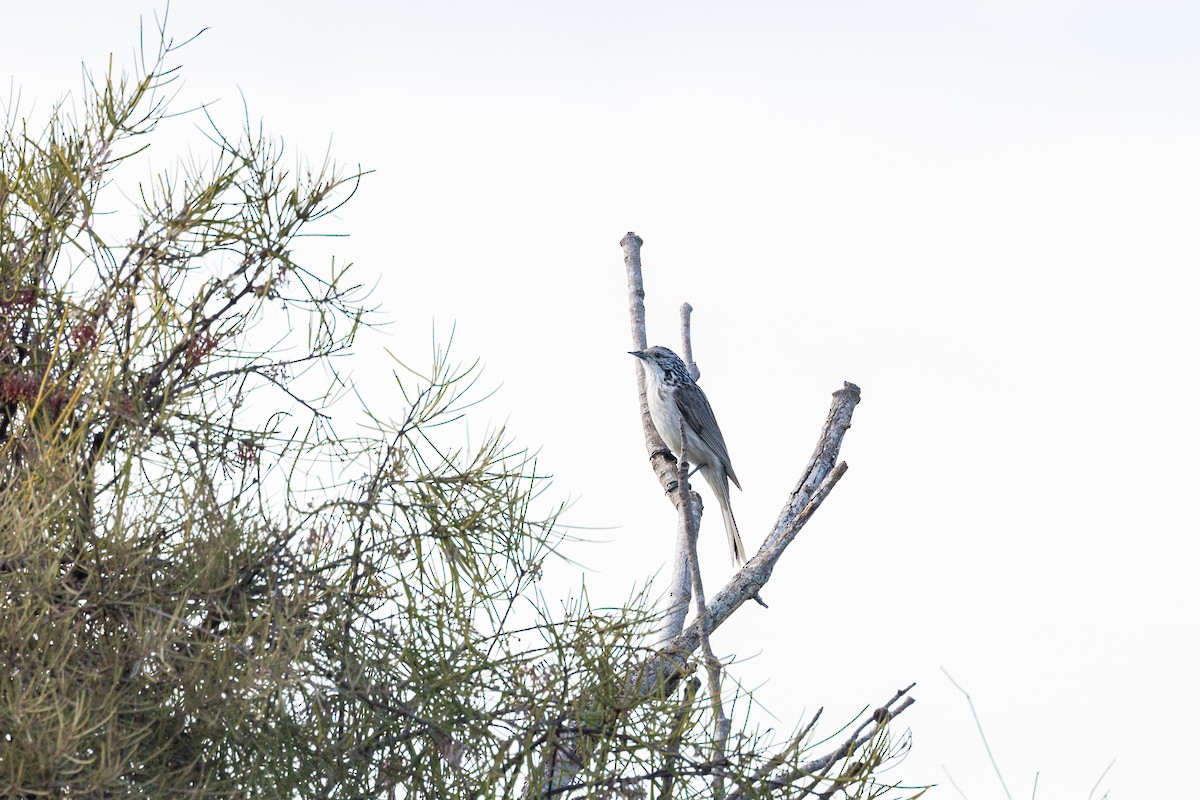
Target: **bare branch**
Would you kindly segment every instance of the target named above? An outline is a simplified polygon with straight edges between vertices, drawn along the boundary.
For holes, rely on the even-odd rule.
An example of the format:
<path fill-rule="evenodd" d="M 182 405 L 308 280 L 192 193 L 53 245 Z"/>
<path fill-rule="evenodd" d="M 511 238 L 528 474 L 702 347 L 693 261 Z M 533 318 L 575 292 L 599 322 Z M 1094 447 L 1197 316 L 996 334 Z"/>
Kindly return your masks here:
<path fill-rule="evenodd" d="M 700 681 L 696 678 L 692 678 L 686 683 L 683 701 L 673 719 L 674 727 L 668 741 L 664 769 L 666 773 L 661 788 L 660 797 L 669 798 L 672 792 L 675 776 L 675 765 L 679 758 L 679 748 L 686 725 L 686 717 L 690 714 L 700 687 Z"/>
<path fill-rule="evenodd" d="M 1091 800 L 1104 778 L 1115 763 L 1115 758 L 1109 762 L 1109 763 L 1101 773 L 1088 795 L 1088 800 Z"/>
<path fill-rule="evenodd" d="M 1012 796 L 1009 791 L 997 762 L 992 752 L 970 695 L 952 677 L 944 667 L 940 669 L 966 699 L 987 754 L 995 772 L 1007 797 L 1012 800 Z"/>
<path fill-rule="evenodd" d="M 799 530 L 792 525 L 821 487 L 837 462 L 837 456 L 846 431 L 850 428 L 852 414 L 861 397 L 861 390 L 855 385 L 846 381 L 843 388 L 834 394 L 835 399 L 812 456 L 777 520 L 773 530 L 764 543 L 764 548 L 781 537 L 792 536 Z"/>
<path fill-rule="evenodd" d="M 943 765 L 943 769 L 951 785 L 964 800 L 968 800 L 967 796 L 957 784 L 949 770 Z"/>
<path fill-rule="evenodd" d="M 841 745 L 822 756 L 811 759 L 796 767 L 772 778 L 764 778 L 762 783 L 775 786 L 790 786 L 803 777 L 809 776 L 813 779 L 796 797 L 803 797 L 812 793 L 827 776 L 833 766 L 850 757 L 863 745 L 882 733 L 895 717 L 902 713 L 914 703 L 915 699 L 908 695 L 915 684 L 910 685 L 897 691 L 886 703 L 875 710 L 869 718 L 859 725 Z M 742 800 L 746 795 L 744 785 L 729 796 L 728 800 Z"/>
<path fill-rule="evenodd" d="M 660 635 L 664 643 L 677 636 L 684 626 L 691 597 L 691 582 L 687 560 L 688 536 L 685 525 L 686 507 L 680 495 L 672 491 L 677 484 L 675 476 L 675 460 L 655 428 L 649 413 L 644 373 L 640 364 L 635 362 L 639 407 L 645 440 L 652 467 L 664 491 L 672 497 L 679 518 L 673 567 L 666 599 L 666 609 Z M 623 249 L 627 276 L 629 308 L 632 340 L 635 350 L 642 351 L 648 346 L 645 324 L 644 290 L 642 277 L 640 251 L 643 240 L 633 232 L 628 232 L 620 243 Z"/>
<path fill-rule="evenodd" d="M 644 241 L 633 232 L 628 232 L 620 243 L 624 251 L 624 259 L 626 267 L 632 342 L 635 350 L 641 351 L 646 349 L 648 345 L 645 324 L 644 291 L 641 268 L 640 249 Z M 648 451 L 652 459 L 661 451 L 667 452 L 665 444 L 658 435 L 650 418 L 645 389 L 645 378 L 640 365 L 634 364 L 638 389 L 642 423 Z M 668 469 L 659 470 L 656 465 L 655 469 L 658 474 L 665 489 L 671 479 L 662 480 Z"/>
<path fill-rule="evenodd" d="M 712 761 L 717 767 L 713 783 L 713 800 L 722 800 L 725 794 L 723 777 L 720 767 L 725 761 L 725 745 L 732 724 L 723 709 L 721 694 L 721 666 L 713 651 L 705 626 L 708 614 L 697 554 L 698 524 L 702 511 L 700 499 L 691 492 L 688 480 L 686 421 L 680 418 L 680 438 L 681 444 L 678 465 L 679 490 L 683 501 L 683 518 L 688 540 L 687 557 L 695 601 L 701 648 L 707 674 L 714 728 L 713 751 Z"/>
<path fill-rule="evenodd" d="M 668 610 L 661 632 L 662 641 L 666 641 L 677 635 L 682 630 L 686 620 L 686 613 L 693 584 L 692 571 L 696 568 L 691 557 L 695 547 L 695 532 L 689 532 L 688 527 L 690 516 L 688 503 L 684 502 L 677 507 L 679 519 L 674 559 L 667 595 Z M 699 377 L 699 371 L 692 360 L 690 316 L 692 308 L 686 301 L 680 308 L 683 358 L 694 380 Z"/>
<path fill-rule="evenodd" d="M 700 371 L 693 359 L 691 336 L 691 314 L 694 309 L 689 303 L 685 302 L 680 306 L 681 329 L 682 359 L 687 366 L 693 380 L 698 381 L 700 377 Z"/>
<path fill-rule="evenodd" d="M 631 331 L 635 349 L 644 350 L 648 345 L 645 328 L 645 317 L 644 304 L 645 292 L 642 278 L 640 250 L 643 243 L 641 238 L 631 231 L 624 236 L 620 242 L 624 252 L 624 259 L 626 267 L 629 296 L 629 306 L 631 314 Z"/>

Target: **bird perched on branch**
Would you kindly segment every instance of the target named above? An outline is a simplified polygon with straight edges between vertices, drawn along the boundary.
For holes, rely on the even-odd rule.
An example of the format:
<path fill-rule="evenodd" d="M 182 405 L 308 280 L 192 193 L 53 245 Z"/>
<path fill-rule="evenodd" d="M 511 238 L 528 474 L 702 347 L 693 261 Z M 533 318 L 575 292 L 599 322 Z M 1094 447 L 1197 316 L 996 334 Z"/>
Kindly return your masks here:
<path fill-rule="evenodd" d="M 641 360 L 647 381 L 647 398 L 651 419 L 659 435 L 677 459 L 681 450 L 681 422 L 687 438 L 687 456 L 694 472 L 698 469 L 715 493 L 722 512 L 732 559 L 735 565 L 745 562 L 745 551 L 730 506 L 729 481 L 741 488 L 733 469 L 725 442 L 707 397 L 693 379 L 682 359 L 667 347 L 654 346 L 642 351 L 634 351 L 630 353 Z"/>

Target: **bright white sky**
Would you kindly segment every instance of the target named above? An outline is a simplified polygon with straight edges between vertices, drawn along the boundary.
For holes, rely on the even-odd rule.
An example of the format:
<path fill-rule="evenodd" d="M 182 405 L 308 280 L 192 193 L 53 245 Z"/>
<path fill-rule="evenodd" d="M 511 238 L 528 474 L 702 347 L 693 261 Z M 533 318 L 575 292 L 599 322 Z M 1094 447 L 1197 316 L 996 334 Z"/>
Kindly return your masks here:
<path fill-rule="evenodd" d="M 697 360 L 745 490 L 732 499 L 747 546 L 755 550 L 811 451 L 833 390 L 851 379 L 864 393 L 843 453 L 852 469 L 782 562 L 765 594 L 771 610 L 747 606 L 713 641 L 764 706 L 758 719 L 786 730 L 821 704 L 832 724 L 915 680 L 918 704 L 901 719 L 915 734 L 915 750 L 896 777 L 943 784 L 933 797 L 956 797 L 942 764 L 970 798 L 1002 797 L 964 702 L 938 669 L 943 666 L 971 691 L 1013 796 L 1059 797 L 1086 798 L 1109 761 L 1117 759 L 1095 797 L 1183 797 L 1195 759 L 1198 524 L 1197 224 L 1200 188 L 1200 5 L 1183 2 L 960 2 L 717 3 L 175 2 L 171 29 L 178 38 L 212 27 L 184 51 L 183 105 L 214 101 L 216 118 L 237 122 L 243 92 L 252 117 L 316 160 L 326 152 L 376 171 L 335 225 L 351 237 L 338 243 L 393 324 L 347 366 L 387 415 L 386 346 L 412 364 L 427 364 L 431 325 L 457 328 L 456 355 L 486 364 L 484 384 L 502 388 L 474 419 L 475 430 L 504 421 L 520 442 L 537 448 L 574 525 L 608 528 L 570 554 L 583 563 L 593 605 L 615 605 L 670 557 L 675 519 L 647 467 L 637 419 L 620 238 L 629 229 L 643 235 L 651 342 L 677 346 L 677 306 L 693 303 Z M 80 84 L 80 65 L 130 64 L 146 2 L 4 4 L 0 69 L 35 113 Z M 701 553 L 710 593 L 730 574 L 718 516 L 712 516 Z M 580 567 L 549 563 L 547 593 L 578 590 Z M 152 155 L 166 165 L 176 155 L 160 143 Z"/>

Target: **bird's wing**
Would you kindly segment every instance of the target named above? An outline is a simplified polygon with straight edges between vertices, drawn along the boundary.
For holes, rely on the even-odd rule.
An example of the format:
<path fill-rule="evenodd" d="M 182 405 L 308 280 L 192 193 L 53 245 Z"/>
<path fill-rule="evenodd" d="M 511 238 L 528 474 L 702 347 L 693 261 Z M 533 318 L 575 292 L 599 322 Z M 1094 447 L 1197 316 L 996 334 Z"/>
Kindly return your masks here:
<path fill-rule="evenodd" d="M 689 429 L 695 431 L 703 442 L 721 461 L 730 480 L 740 489 L 740 484 L 732 468 L 731 462 L 723 436 L 719 428 L 710 404 L 702 389 L 694 383 L 685 387 L 681 387 L 674 393 L 678 407 Z"/>

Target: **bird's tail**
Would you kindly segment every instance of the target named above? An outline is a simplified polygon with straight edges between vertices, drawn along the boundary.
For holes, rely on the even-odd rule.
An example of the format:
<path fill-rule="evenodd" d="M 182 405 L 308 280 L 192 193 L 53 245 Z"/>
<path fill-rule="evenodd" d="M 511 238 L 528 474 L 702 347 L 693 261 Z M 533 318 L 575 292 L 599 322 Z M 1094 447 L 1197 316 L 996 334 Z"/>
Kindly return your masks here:
<path fill-rule="evenodd" d="M 731 508 L 729 486 L 728 480 L 722 471 L 717 479 L 708 481 L 716 494 L 721 510 L 734 566 L 739 566 L 744 563 L 746 559 L 744 547 Z M 705 477 L 710 478 L 707 470 L 705 470 Z"/>
<path fill-rule="evenodd" d="M 746 558 L 743 544 L 727 499 L 722 505 L 722 511 L 733 564 L 738 567 L 745 562 Z"/>

